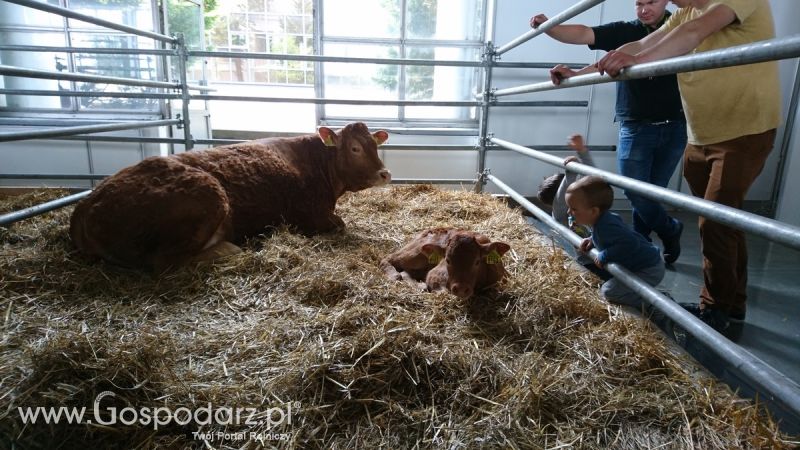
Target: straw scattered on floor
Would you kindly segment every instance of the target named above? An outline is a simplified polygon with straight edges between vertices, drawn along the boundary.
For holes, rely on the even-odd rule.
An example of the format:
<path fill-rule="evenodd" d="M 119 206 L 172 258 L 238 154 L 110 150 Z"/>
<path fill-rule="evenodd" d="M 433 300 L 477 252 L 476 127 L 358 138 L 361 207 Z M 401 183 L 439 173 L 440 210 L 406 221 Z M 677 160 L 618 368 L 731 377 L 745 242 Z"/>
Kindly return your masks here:
<path fill-rule="evenodd" d="M 651 448 L 789 448 L 793 446 L 759 407 L 734 395 L 725 387 L 693 373 L 690 362 L 671 352 L 659 334 L 643 321 L 622 315 L 597 297 L 597 280 L 571 266 L 563 252 L 525 223 L 519 212 L 486 195 L 440 190 L 429 186 L 401 186 L 346 195 L 337 209 L 349 227 L 343 233 L 304 237 L 280 228 L 247 243 L 244 253 L 215 264 L 176 271 L 159 277 L 87 260 L 75 252 L 67 233 L 71 207 L 0 229 L 0 436 L 25 448 L 61 442 L 65 448 L 157 447 L 236 448 L 259 446 L 327 448 Z M 424 293 L 384 278 L 377 263 L 419 230 L 435 226 L 455 226 L 479 231 L 513 246 L 504 259 L 511 276 L 504 290 L 464 301 L 443 293 Z M 167 408 L 252 408 L 260 413 L 258 423 L 145 425 L 22 424 L 17 408 L 44 406 L 86 407 L 89 417 L 98 394 L 110 391 L 102 407 Z M 2 200 L 0 212 L 15 210 L 65 194 L 51 191 Z M 264 421 L 267 410 L 291 407 L 291 418 L 279 424 Z M 234 433 L 283 433 L 289 440 L 248 440 Z M 213 438 L 204 442 L 196 433 Z"/>

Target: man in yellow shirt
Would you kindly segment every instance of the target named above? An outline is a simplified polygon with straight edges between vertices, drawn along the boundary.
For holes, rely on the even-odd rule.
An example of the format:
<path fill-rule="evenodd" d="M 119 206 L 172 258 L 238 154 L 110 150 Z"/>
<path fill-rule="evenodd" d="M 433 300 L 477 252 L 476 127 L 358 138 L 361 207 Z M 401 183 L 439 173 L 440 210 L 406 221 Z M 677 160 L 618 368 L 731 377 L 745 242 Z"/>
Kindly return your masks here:
<path fill-rule="evenodd" d="M 780 119 L 780 99 L 777 61 L 678 74 L 678 81 L 688 124 L 688 142 L 684 155 L 684 174 L 694 195 L 740 209 L 749 188 L 762 169 L 766 159 L 773 146 Z M 615 76 L 625 67 L 682 55 L 741 45 L 776 37 L 769 0 L 671 0 L 679 8 L 661 28 L 641 40 L 627 44 L 609 53 L 596 64 L 599 71 Z M 744 233 L 701 217 L 699 221 L 703 258 L 704 285 L 700 294 L 700 305 L 682 305 L 720 332 L 732 323 L 744 321 L 746 309 L 747 253 Z"/>

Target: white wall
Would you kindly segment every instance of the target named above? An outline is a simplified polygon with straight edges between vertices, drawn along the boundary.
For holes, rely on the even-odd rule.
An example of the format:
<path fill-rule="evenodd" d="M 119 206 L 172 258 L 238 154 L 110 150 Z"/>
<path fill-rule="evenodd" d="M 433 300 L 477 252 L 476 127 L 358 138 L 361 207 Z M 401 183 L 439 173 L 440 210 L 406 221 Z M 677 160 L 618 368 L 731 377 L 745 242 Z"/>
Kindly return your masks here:
<path fill-rule="evenodd" d="M 775 218 L 780 221 L 800 226 L 800 197 L 795 193 L 800 192 L 800 180 L 797 176 L 800 171 L 800 122 L 800 113 L 793 124 L 785 124 L 786 127 L 791 129 L 791 139 L 789 143 L 782 185 L 779 189 L 780 194 Z M 800 33 L 800 23 L 796 20 L 800 12 L 800 3 L 792 0 L 772 0 L 778 36 L 794 35 Z M 788 114 L 788 106 L 792 92 L 793 84 L 798 73 L 798 58 L 781 62 L 781 85 L 784 102 L 784 115 Z M 784 129 L 782 127 L 776 140 L 776 148 L 782 142 Z M 771 157 L 776 158 L 775 153 Z"/>

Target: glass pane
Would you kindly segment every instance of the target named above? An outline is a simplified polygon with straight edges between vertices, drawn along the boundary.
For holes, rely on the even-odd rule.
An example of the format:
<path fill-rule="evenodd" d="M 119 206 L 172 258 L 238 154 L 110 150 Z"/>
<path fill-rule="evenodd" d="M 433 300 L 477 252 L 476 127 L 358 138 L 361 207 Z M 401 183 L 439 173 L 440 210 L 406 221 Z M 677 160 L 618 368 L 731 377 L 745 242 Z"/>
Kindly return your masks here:
<path fill-rule="evenodd" d="M 376 38 L 400 38 L 400 0 L 365 1 L 361 0 L 325 0 L 323 12 L 324 34 L 328 36 Z"/>
<path fill-rule="evenodd" d="M 467 101 L 474 100 L 474 96 L 478 89 L 477 84 L 479 80 L 479 68 L 441 66 L 437 67 L 427 66 L 406 66 L 406 87 L 405 98 L 411 100 L 454 101 Z M 480 49 L 474 48 L 448 47 L 409 47 L 409 58 L 418 59 L 454 60 L 470 61 L 479 59 Z M 475 107 L 425 107 L 415 106 L 406 108 L 406 117 L 414 119 L 450 119 L 475 120 Z"/>
<path fill-rule="evenodd" d="M 0 64 L 36 69 L 52 71 L 69 72 L 67 53 L 42 52 L 2 51 L 0 55 Z M 7 108 L 12 109 L 72 109 L 71 98 L 66 96 L 0 95 L 0 110 Z M 0 87 L 12 90 L 32 90 L 63 91 L 72 90 L 71 82 L 55 80 L 6 76 L 1 78 Z"/>
<path fill-rule="evenodd" d="M 264 14 L 257 14 L 259 13 L 253 14 L 252 13 L 247 15 L 248 21 L 248 31 L 266 31 L 267 27 L 267 23 Z"/>
<path fill-rule="evenodd" d="M 250 41 L 249 44 L 249 52 L 263 53 L 267 51 L 267 38 L 265 34 L 261 33 L 251 33 L 249 37 Z"/>
<path fill-rule="evenodd" d="M 0 1 L 0 25 L 20 26 L 31 25 L 39 27 L 45 27 L 64 28 L 64 20 L 61 16 L 27 7 L 13 4 L 4 1 Z M 55 6 L 60 6 L 58 0 L 51 0 L 41 3 L 48 3 Z"/>
<path fill-rule="evenodd" d="M 246 30 L 248 25 L 246 15 L 242 13 L 235 13 L 230 15 L 230 22 L 229 27 L 231 32 L 237 31 L 241 31 Z"/>
<path fill-rule="evenodd" d="M 138 55 L 77 53 L 72 56 L 75 72 L 97 75 L 150 80 L 158 80 L 158 64 L 156 55 Z M 80 47 L 107 48 L 152 48 L 154 40 L 123 35 L 88 33 L 71 33 L 73 46 Z M 78 99 L 82 108 L 142 109 L 153 110 L 158 108 L 158 101 L 153 99 L 91 98 L 87 97 Z M 89 82 L 75 82 L 76 89 L 80 91 L 127 92 L 147 92 L 153 89 L 141 87 Z"/>
<path fill-rule="evenodd" d="M 384 100 L 398 100 L 399 66 L 391 65 L 341 63 L 324 63 L 324 80 L 326 92 L 326 97 L 339 99 Z M 349 44 L 326 44 L 324 48 L 324 55 L 331 56 L 381 58 L 396 58 L 399 52 L 398 47 L 388 46 Z M 326 116 L 333 117 L 398 118 L 398 106 L 332 105 L 325 105 Z"/>
<path fill-rule="evenodd" d="M 251 12 L 263 12 L 265 7 L 264 4 L 264 0 L 248 0 L 248 10 Z"/>
<path fill-rule="evenodd" d="M 203 37 L 202 32 L 203 28 L 203 24 L 201 8 L 197 5 L 189 1 L 183 0 L 168 0 L 167 8 L 169 33 L 173 35 L 180 33 L 184 34 L 185 41 L 188 47 L 193 50 L 203 50 Z"/>
<path fill-rule="evenodd" d="M 407 12 L 406 16 L 407 28 L 407 34 L 411 38 L 451 40 L 481 40 L 481 28 L 483 20 L 483 0 L 407 0 Z"/>
<path fill-rule="evenodd" d="M 229 19 L 225 16 L 219 16 L 215 22 L 213 27 L 210 31 L 210 43 L 211 47 L 221 51 L 223 47 L 227 47 L 231 44 L 229 42 L 228 27 Z"/>
<path fill-rule="evenodd" d="M 267 0 L 267 11 L 271 13 L 282 14 L 296 14 L 300 12 L 302 2 L 294 0 Z M 308 13 L 310 14 L 310 10 Z"/>
<path fill-rule="evenodd" d="M 303 34 L 302 17 L 300 16 L 286 16 L 286 28 L 285 32 L 291 34 Z"/>
<path fill-rule="evenodd" d="M 67 5 L 73 11 L 121 24 L 134 27 L 143 30 L 154 31 L 153 16 L 150 2 L 142 0 L 121 0 L 114 2 L 110 2 L 107 0 L 68 0 Z M 69 19 L 69 26 L 74 29 L 98 28 L 104 30 L 109 30 L 105 27 L 101 27 L 85 22 L 73 19 Z"/>

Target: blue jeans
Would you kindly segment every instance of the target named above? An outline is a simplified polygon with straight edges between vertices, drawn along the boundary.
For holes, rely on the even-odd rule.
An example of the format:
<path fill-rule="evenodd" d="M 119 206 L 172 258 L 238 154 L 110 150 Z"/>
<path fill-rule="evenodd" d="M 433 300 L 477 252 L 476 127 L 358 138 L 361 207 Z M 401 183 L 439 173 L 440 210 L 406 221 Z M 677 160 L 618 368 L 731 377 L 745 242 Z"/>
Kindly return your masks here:
<path fill-rule="evenodd" d="M 617 157 L 619 171 L 622 175 L 659 186 L 666 187 L 678 163 L 681 159 L 687 142 L 686 121 L 678 120 L 666 123 L 652 124 L 639 121 L 624 121 L 620 124 L 618 152 Z M 632 192 L 626 190 L 625 195 L 630 201 L 633 208 L 633 228 L 648 239 L 651 232 L 655 231 L 660 238 L 672 238 L 679 232 L 679 222 L 669 216 L 661 204 Z"/>

